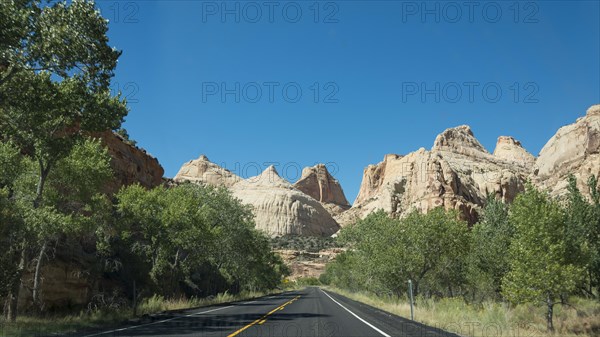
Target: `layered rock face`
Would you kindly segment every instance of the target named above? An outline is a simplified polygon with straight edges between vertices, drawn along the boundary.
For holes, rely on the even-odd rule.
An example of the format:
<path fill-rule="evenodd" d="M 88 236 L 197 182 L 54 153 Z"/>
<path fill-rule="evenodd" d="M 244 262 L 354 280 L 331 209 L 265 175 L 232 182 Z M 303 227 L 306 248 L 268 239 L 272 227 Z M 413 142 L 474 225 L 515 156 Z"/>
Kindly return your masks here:
<path fill-rule="evenodd" d="M 301 178 L 292 186 L 310 196 L 323 204 L 323 205 L 331 214 L 338 214 L 350 208 L 350 205 L 346 198 L 339 182 L 331 176 L 324 164 L 319 164 L 312 167 L 307 167 L 303 169 Z"/>
<path fill-rule="evenodd" d="M 498 138 L 498 139 L 493 155 L 498 158 L 513 162 L 527 167 L 531 167 L 535 163 L 536 159 L 535 157 L 524 149 L 519 141 L 512 137 L 502 136 Z"/>
<path fill-rule="evenodd" d="M 533 165 L 528 153 L 513 138 L 501 137 L 498 141 L 498 156 L 492 155 L 479 143 L 467 125 L 448 129 L 437 136 L 432 149 L 428 151 L 422 148 L 405 156 L 391 154 L 385 156 L 384 161 L 376 165 L 370 165 L 364 170 L 363 179 L 359 193 L 351 209 L 336 218 L 343 226 L 380 208 L 396 217 L 413 210 L 426 212 L 436 207 L 458 210 L 465 220 L 473 223 L 477 220 L 479 208 L 490 194 L 509 202 L 522 190 Z M 514 162 L 511 153 L 520 153 L 517 166 Z"/>
<path fill-rule="evenodd" d="M 258 176 L 242 180 L 231 187 L 234 196 L 238 198 L 244 203 L 253 206 L 256 226 L 271 236 L 292 235 L 325 236 L 329 236 L 337 232 L 340 227 L 325 208 L 316 200 L 295 188 L 288 182 L 280 177 L 274 167 L 270 166 Z"/>
<path fill-rule="evenodd" d="M 158 160 L 149 154 L 144 150 L 129 144 L 120 136 L 112 132 L 108 131 L 99 134 L 95 134 L 107 148 L 109 154 L 112 158 L 111 165 L 114 174 L 114 178 L 106 187 L 107 192 L 114 193 L 118 191 L 122 186 L 126 186 L 137 183 L 145 187 L 150 188 L 160 185 L 162 182 L 164 171 Z"/>
<path fill-rule="evenodd" d="M 242 180 L 240 177 L 232 173 L 228 170 L 217 165 L 209 161 L 209 160 L 205 155 L 201 155 L 198 159 L 187 162 L 181 167 L 174 179 L 177 182 L 189 181 L 191 182 L 207 184 L 213 186 L 221 186 L 230 187 Z"/>
<path fill-rule="evenodd" d="M 95 282 L 90 282 L 89 275 L 97 257 L 95 253 L 95 246 L 88 247 L 84 248 L 82 242 L 78 242 L 68 247 L 62 246 L 57 247 L 52 258 L 46 263 L 42 264 L 42 280 L 40 290 L 40 298 L 43 305 L 43 309 L 51 311 L 72 308 L 81 308 L 88 304 L 93 294 L 99 291 L 98 282 L 102 282 L 105 280 L 99 280 Z M 32 294 L 30 286 L 33 284 L 33 267 L 25 273 L 25 283 L 21 287 L 18 305 L 20 309 L 29 309 L 26 307 L 32 303 Z"/>
<path fill-rule="evenodd" d="M 536 168 L 532 175 L 532 179 L 537 186 L 548 191 L 555 196 L 563 195 L 567 192 L 568 178 L 569 174 L 573 174 L 577 179 L 579 189 L 586 195 L 590 195 L 586 182 L 591 175 L 600 176 L 600 105 L 594 105 L 588 109 L 586 115 L 572 124 L 560 128 L 557 132 L 546 144 L 542 149 L 536 161 Z"/>
<path fill-rule="evenodd" d="M 327 171 L 324 165 L 318 165 L 312 168 L 308 168 L 303 171 L 303 178 L 300 182 L 301 189 L 294 186 L 279 176 L 273 165 L 269 167 L 259 175 L 247 179 L 243 179 L 218 165 L 209 161 L 205 155 L 186 163 L 182 166 L 174 180 L 178 182 L 187 181 L 214 186 L 224 186 L 231 190 L 233 195 L 244 203 L 252 206 L 257 228 L 272 236 L 293 235 L 322 236 L 330 236 L 339 230 L 339 226 L 325 207 L 337 208 L 341 210 L 350 208 L 338 183 Z M 302 189 L 310 193 L 305 193 Z"/>
<path fill-rule="evenodd" d="M 308 252 L 304 251 L 280 249 L 281 250 L 275 250 L 283 259 L 283 260 L 290 269 L 291 275 L 287 278 L 290 280 L 296 280 L 299 278 L 303 278 L 312 277 L 317 278 L 325 272 L 326 268 L 326 264 L 334 260 L 336 256 L 345 251 L 345 249 L 339 248 L 329 248 L 331 249 L 321 250 L 318 252 Z"/>

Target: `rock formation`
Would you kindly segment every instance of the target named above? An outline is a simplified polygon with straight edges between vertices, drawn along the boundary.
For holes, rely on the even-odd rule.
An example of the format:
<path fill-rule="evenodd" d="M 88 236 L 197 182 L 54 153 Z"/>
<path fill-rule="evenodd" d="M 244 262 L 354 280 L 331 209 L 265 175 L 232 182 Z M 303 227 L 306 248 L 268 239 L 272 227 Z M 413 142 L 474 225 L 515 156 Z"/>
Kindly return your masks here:
<path fill-rule="evenodd" d="M 477 221 L 479 208 L 490 194 L 510 202 L 523 188 L 533 163 L 517 140 L 502 136 L 498 142 L 500 146 L 496 156 L 489 153 L 474 136 L 470 128 L 465 125 L 448 129 L 437 136 L 432 148 L 429 152 L 423 148 L 404 156 L 391 154 L 385 156 L 384 161 L 376 165 L 370 165 L 365 169 L 359 193 L 351 209 L 337 217 L 338 222 L 345 225 L 378 209 L 382 209 L 395 216 L 400 216 L 414 209 L 425 212 L 438 206 L 458 210 L 463 217 L 471 223 Z M 507 159 L 507 155 L 514 152 L 519 154 L 517 159 L 519 165 L 515 165 L 513 158 Z"/>
<path fill-rule="evenodd" d="M 534 163 L 536 159 L 533 155 L 526 151 L 522 146 L 520 142 L 512 137 L 500 136 L 498 139 L 493 155 L 496 157 L 522 165 L 526 167 L 531 167 Z"/>
<path fill-rule="evenodd" d="M 532 179 L 537 186 L 548 191 L 555 196 L 564 195 L 567 191 L 567 181 L 569 174 L 573 174 L 577 179 L 579 188 L 584 194 L 589 195 L 589 191 L 586 185 L 588 179 L 591 175 L 600 176 L 600 105 L 594 105 L 588 109 L 585 116 L 578 119 L 575 123 L 560 128 L 557 132 L 546 144 L 542 149 L 535 163 L 536 167 L 532 175 Z"/>
<path fill-rule="evenodd" d="M 327 263 L 328 263 L 334 260 L 336 256 L 345 251 L 345 248 L 328 248 L 330 249 L 321 250 L 317 252 L 309 252 L 300 250 L 282 249 L 275 250 L 282 258 L 284 262 L 290 269 L 290 275 L 286 278 L 289 280 L 296 280 L 300 278 L 305 278 L 312 277 L 317 278 L 325 272 Z"/>
<path fill-rule="evenodd" d="M 257 177 L 244 180 L 208 161 L 206 157 L 185 164 L 177 175 L 176 180 L 186 180 L 230 187 L 242 201 L 255 206 L 258 227 L 273 235 L 295 234 L 330 235 L 335 231 L 335 222 L 321 212 L 323 207 L 333 214 L 338 223 L 347 224 L 380 208 L 398 217 L 414 209 L 425 212 L 438 206 L 458 210 L 466 220 L 472 223 L 477 220 L 479 209 L 489 194 L 510 202 L 523 188 L 528 178 L 537 186 L 550 191 L 552 195 L 565 194 L 568 174 L 575 174 L 582 192 L 587 193 L 586 181 L 590 175 L 600 175 L 600 104 L 588 109 L 586 116 L 579 119 L 573 124 L 561 128 L 545 145 L 537 159 L 524 148 L 518 140 L 507 136 L 499 137 L 493 154 L 489 153 L 475 137 L 470 127 L 465 125 L 448 129 L 437 136 L 431 150 L 421 149 L 406 155 L 388 154 L 381 163 L 365 168 L 359 193 L 352 207 L 348 209 L 349 205 L 338 182 L 328 172 L 324 165 L 305 168 L 300 179 L 292 186 L 277 175 L 273 167 Z"/>
<path fill-rule="evenodd" d="M 42 265 L 42 279 L 40 293 L 40 298 L 44 310 L 57 311 L 74 308 L 84 308 L 90 301 L 92 296 L 99 291 L 98 282 L 103 283 L 106 279 L 96 279 L 99 274 L 89 275 L 96 272 L 94 268 L 98 258 L 95 252 L 95 243 L 85 242 L 85 239 L 68 244 L 63 242 L 53 251 L 52 258 Z M 33 267 L 26 270 L 25 279 L 25 284 L 22 283 L 19 300 L 19 307 L 22 311 L 32 304 L 32 293 L 30 288 L 33 283 Z"/>
<path fill-rule="evenodd" d="M 316 200 L 295 188 L 288 182 L 280 177 L 274 167 L 270 166 L 258 176 L 242 180 L 231 187 L 234 196 L 240 199 L 243 203 L 253 205 L 255 220 L 257 227 L 272 236 L 293 235 L 330 236 L 339 230 L 339 226 L 326 209 Z"/>
<path fill-rule="evenodd" d="M 143 150 L 126 142 L 122 137 L 109 131 L 93 135 L 94 137 L 98 137 L 107 148 L 108 152 L 112 159 L 111 164 L 115 178 L 106 186 L 106 191 L 110 193 L 116 193 L 121 187 L 136 183 L 149 188 L 157 186 L 161 184 L 163 179 L 164 171 L 158 160 Z"/>
<path fill-rule="evenodd" d="M 209 161 L 209 160 L 205 155 L 201 155 L 198 159 L 189 161 L 182 166 L 174 179 L 177 182 L 187 181 L 207 184 L 213 186 L 220 186 L 231 187 L 242 179 L 228 170 L 217 165 Z"/>
<path fill-rule="evenodd" d="M 320 202 L 331 214 L 338 214 L 350 208 L 350 205 L 346 198 L 339 182 L 331 176 L 324 164 L 319 164 L 312 167 L 307 167 L 303 169 L 301 178 L 293 185 L 296 188 Z"/>

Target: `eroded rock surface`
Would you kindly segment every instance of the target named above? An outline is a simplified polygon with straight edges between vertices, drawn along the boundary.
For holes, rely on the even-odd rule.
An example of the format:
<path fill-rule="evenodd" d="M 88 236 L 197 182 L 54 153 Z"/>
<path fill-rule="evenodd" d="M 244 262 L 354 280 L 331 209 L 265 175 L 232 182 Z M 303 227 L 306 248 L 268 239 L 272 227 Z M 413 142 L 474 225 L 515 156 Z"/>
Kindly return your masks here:
<path fill-rule="evenodd" d="M 600 176 L 600 105 L 594 105 L 588 109 L 586 115 L 580 118 L 574 123 L 560 128 L 557 132 L 546 144 L 542 149 L 535 163 L 536 167 L 532 175 L 532 179 L 537 186 L 548 191 L 555 196 L 563 195 L 567 192 L 568 178 L 569 174 L 573 174 L 577 179 L 579 189 L 586 195 L 589 195 L 589 190 L 586 184 L 588 179 L 591 175 Z"/>
<path fill-rule="evenodd" d="M 464 219 L 473 224 L 478 218 L 478 211 L 489 194 L 506 201 L 511 201 L 522 190 L 534 162 L 525 159 L 517 165 L 505 158 L 506 151 L 515 151 L 518 143 L 514 138 L 510 149 L 499 150 L 499 156 L 491 155 L 475 137 L 470 127 L 464 125 L 446 130 L 436 137 L 432 148 L 429 152 L 423 148 L 404 156 L 392 154 L 386 156 L 381 163 L 365 168 L 359 193 L 351 209 L 335 218 L 343 225 L 347 224 L 380 208 L 394 216 L 401 216 L 413 210 L 426 212 L 436 207 L 458 210 Z M 525 156 L 526 151 L 517 150 Z M 505 139 L 498 141 L 504 143 Z"/>
<path fill-rule="evenodd" d="M 190 182 L 207 184 L 213 186 L 221 186 L 230 187 L 242 180 L 240 177 L 210 161 L 205 155 L 201 155 L 198 159 L 189 161 L 182 166 L 174 179 L 175 182 L 190 181 Z"/>
<path fill-rule="evenodd" d="M 520 142 L 512 137 L 506 136 L 499 136 L 493 155 L 496 157 L 528 167 L 531 167 L 534 162 L 535 162 L 536 158 L 525 149 L 523 147 Z"/>
<path fill-rule="evenodd" d="M 95 134 L 94 137 L 98 137 L 107 148 L 108 152 L 112 159 L 111 166 L 115 177 L 109 183 L 106 188 L 107 192 L 114 193 L 118 191 L 122 186 L 126 186 L 137 183 L 145 187 L 150 188 L 160 185 L 162 182 L 164 171 L 158 160 L 143 149 L 128 143 L 120 136 L 112 132 L 108 131 L 99 134 Z"/>
<path fill-rule="evenodd" d="M 244 203 L 253 206 L 256 226 L 271 236 L 292 235 L 325 236 L 329 236 L 339 231 L 339 226 L 329 213 L 318 201 L 295 188 L 288 182 L 279 176 L 274 166 L 270 166 L 259 175 L 240 181 L 231 187 L 234 196 L 238 198 Z"/>
<path fill-rule="evenodd" d="M 338 214 L 350 208 L 350 205 L 345 196 L 341 186 L 337 180 L 330 174 L 324 164 L 319 164 L 312 167 L 307 167 L 303 169 L 301 178 L 292 186 L 322 203 L 325 208 L 333 214 Z"/>

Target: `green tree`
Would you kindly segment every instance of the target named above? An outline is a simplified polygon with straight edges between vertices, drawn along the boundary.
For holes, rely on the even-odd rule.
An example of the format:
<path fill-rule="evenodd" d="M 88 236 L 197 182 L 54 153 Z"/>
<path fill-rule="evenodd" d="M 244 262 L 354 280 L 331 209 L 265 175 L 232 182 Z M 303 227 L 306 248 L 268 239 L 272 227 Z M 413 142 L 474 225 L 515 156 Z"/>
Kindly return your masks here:
<path fill-rule="evenodd" d="M 24 262 L 21 258 L 23 249 L 23 239 L 26 235 L 22 212 L 15 198 L 15 188 L 14 184 L 16 180 L 22 173 L 25 168 L 23 164 L 22 157 L 18 149 L 12 143 L 6 142 L 0 142 L 0 247 L 3 247 L 3 251 L 0 255 L 0 298 L 7 296 L 20 285 L 19 280 L 20 274 L 25 267 Z M 10 302 L 8 308 L 8 313 L 15 312 L 16 308 L 16 303 Z"/>
<path fill-rule="evenodd" d="M 28 220 L 29 224 L 38 226 L 35 230 L 41 248 L 35 262 L 34 283 L 32 287 L 34 306 L 39 306 L 39 293 L 42 264 L 46 256 L 46 252 L 52 241 L 57 242 L 61 234 L 76 235 L 94 231 L 95 221 L 99 205 L 108 201 L 107 197 L 101 193 L 104 186 L 112 176 L 112 170 L 110 166 L 111 158 L 107 150 L 99 140 L 86 138 L 79 141 L 75 144 L 68 156 L 58 161 L 55 168 L 48 177 L 47 187 L 44 192 L 44 206 L 30 211 L 38 216 Z"/>
<path fill-rule="evenodd" d="M 381 294 L 399 296 L 406 292 L 408 279 L 413 281 L 415 293 L 423 292 L 454 295 L 464 283 L 465 262 L 469 247 L 469 231 L 466 223 L 459 220 L 455 211 L 448 212 L 441 208 L 436 208 L 425 214 L 414 211 L 402 219 L 392 219 L 383 211 L 376 212 L 341 231 L 340 241 L 348 246 L 350 251 L 339 256 L 327 270 L 329 281 L 344 287 L 349 286 L 354 290 L 362 289 Z"/>
<path fill-rule="evenodd" d="M 473 226 L 472 231 L 472 241 L 469 258 L 469 269 L 468 276 L 470 285 L 474 288 L 473 294 L 479 293 L 484 296 L 490 295 L 496 298 L 500 295 L 503 276 L 509 271 L 509 258 L 507 254 L 514 233 L 514 229 L 509 219 L 509 209 L 508 205 L 492 196 L 489 196 L 480 218 L 480 221 Z"/>
<path fill-rule="evenodd" d="M 572 174 L 568 179 L 569 184 L 565 210 L 566 218 L 566 238 L 569 252 L 570 262 L 576 265 L 579 265 L 586 269 L 587 280 L 580 285 L 580 289 L 588 296 L 596 296 L 593 291 L 593 287 L 598 287 L 598 282 L 600 279 L 600 207 L 600 203 L 598 199 L 598 193 L 597 180 L 595 176 L 590 176 L 588 183 L 591 198 L 591 202 L 586 199 L 578 189 L 576 179 Z"/>
<path fill-rule="evenodd" d="M 528 184 L 525 191 L 517 196 L 511 207 L 509 220 L 514 227 L 515 232 L 510 247 L 510 270 L 503 279 L 502 286 L 502 291 L 505 297 L 515 303 L 524 302 L 545 303 L 547 310 L 547 326 L 549 331 L 553 331 L 553 309 L 555 305 L 561 302 L 561 296 L 570 294 L 582 280 L 584 269 L 580 265 L 573 262 L 570 256 L 569 228 L 566 224 L 565 215 L 558 202 Z"/>
<path fill-rule="evenodd" d="M 341 257 L 338 263 L 344 265 L 337 271 L 341 273 L 339 279 L 344 281 L 340 286 L 348 287 L 352 290 L 366 290 L 380 294 L 402 294 L 406 289 L 406 275 L 401 275 L 401 269 L 397 267 L 399 262 L 397 258 L 402 248 L 397 246 L 401 244 L 401 226 L 398 220 L 392 218 L 381 209 L 356 222 L 340 232 L 339 241 L 349 247 L 352 250 Z"/>
<path fill-rule="evenodd" d="M 108 45 L 107 20 L 103 19 L 91 1 L 77 0 L 70 2 L 58 2 L 41 5 L 39 1 L 12 0 L 3 2 L 0 6 L 0 16 L 3 25 L 9 25 L 8 29 L 2 31 L 0 58 L 0 138 L 12 141 L 22 152 L 31 157 L 37 167 L 37 181 L 32 205 L 34 209 L 45 208 L 43 200 L 46 183 L 51 172 L 61 160 L 68 156 L 81 137 L 90 132 L 118 129 L 127 112 L 126 103 L 119 97 L 112 97 L 109 86 L 120 52 Z M 34 216 L 34 212 L 29 212 L 29 218 L 41 221 L 53 215 L 47 209 Z M 13 308 L 19 293 L 10 293 Z M 11 312 L 10 319 L 16 319 L 16 312 Z M 40 248 L 40 256 L 45 249 L 43 244 Z M 31 246 L 25 242 L 22 246 Z"/>
<path fill-rule="evenodd" d="M 598 177 L 591 175 L 588 180 L 588 187 L 590 192 L 592 207 L 590 219 L 590 228 L 588 240 L 590 244 L 591 257 L 590 258 L 591 261 L 589 270 L 590 282 L 590 286 L 596 286 L 596 296 L 600 298 L 600 186 L 598 182 Z"/>
<path fill-rule="evenodd" d="M 469 249 L 469 232 L 467 223 L 458 219 L 458 214 L 454 211 L 447 211 L 439 207 L 424 214 L 414 212 L 408 215 L 402 222 L 405 227 L 402 243 L 404 246 L 402 258 L 405 264 L 403 268 L 405 272 L 413 282 L 416 295 L 420 290 L 421 282 L 426 280 L 430 291 L 446 292 L 450 296 L 454 296 L 457 288 L 464 284 L 464 265 Z"/>
<path fill-rule="evenodd" d="M 209 281 L 213 285 L 223 279 L 226 283 L 224 286 L 235 291 L 246 289 L 251 290 L 272 288 L 279 284 L 286 270 L 280 258 L 271 252 L 268 238 L 254 228 L 253 216 L 251 210 L 232 197 L 226 189 L 185 184 L 171 188 L 158 187 L 150 190 L 134 185 L 123 189 L 117 194 L 118 232 L 126 241 L 132 252 L 143 259 L 149 264 L 149 276 L 156 289 L 169 296 L 177 295 L 183 283 L 200 295 L 206 294 L 211 289 L 203 289 L 201 285 L 203 277 L 211 277 L 216 271 L 218 277 Z"/>
<path fill-rule="evenodd" d="M 366 290 L 378 293 L 377 289 L 367 288 L 364 286 L 364 282 L 360 268 L 362 266 L 359 262 L 358 253 L 351 250 L 343 252 L 336 256 L 335 260 L 326 265 L 326 272 L 320 277 L 320 281 L 324 284 L 329 285 L 335 285 L 335 286 L 353 291 Z"/>
<path fill-rule="evenodd" d="M 35 208 L 30 206 L 36 197 L 35 187 L 38 180 L 36 164 L 28 157 L 23 158 L 19 152 L 24 170 L 13 180 L 12 191 L 12 201 L 19 206 L 25 235 L 20 238 L 24 241 L 21 245 L 27 244 L 23 250 L 23 254 L 36 253 L 31 260 L 34 264 L 33 285 L 26 287 L 32 289 L 32 297 L 34 301 L 34 308 L 40 308 L 39 297 L 42 264 L 47 255 L 46 251 L 64 235 L 72 236 L 95 231 L 92 215 L 96 215 L 97 204 L 109 202 L 107 198 L 100 193 L 101 188 L 112 175 L 110 164 L 110 157 L 107 151 L 98 140 L 88 139 L 83 139 L 72 147 L 71 154 L 57 162 L 56 167 L 48 178 L 42 205 Z"/>

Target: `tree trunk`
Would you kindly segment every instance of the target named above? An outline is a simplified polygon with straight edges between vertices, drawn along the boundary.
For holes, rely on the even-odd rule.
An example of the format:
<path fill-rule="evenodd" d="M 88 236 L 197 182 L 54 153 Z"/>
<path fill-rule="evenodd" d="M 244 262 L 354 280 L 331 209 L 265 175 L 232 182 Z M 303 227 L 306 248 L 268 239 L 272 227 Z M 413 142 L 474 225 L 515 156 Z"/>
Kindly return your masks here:
<path fill-rule="evenodd" d="M 39 254 L 38 259 L 36 263 L 36 267 L 34 277 L 33 291 L 32 296 L 32 300 L 34 305 L 37 309 L 41 309 L 41 304 L 39 300 L 40 284 L 41 274 L 41 270 L 42 262 L 46 252 L 47 246 L 47 241 L 44 241 Z"/>
<path fill-rule="evenodd" d="M 23 272 L 25 268 L 26 262 L 26 251 L 25 245 L 23 245 L 20 259 L 19 264 L 16 275 L 12 281 L 12 282 L 8 296 L 8 306 L 7 319 L 11 322 L 15 322 L 17 317 L 18 303 L 20 289 L 22 281 Z"/>
<path fill-rule="evenodd" d="M 33 208 L 36 209 L 40 207 L 43 197 L 43 192 L 46 180 L 51 168 L 50 162 L 45 166 L 42 159 L 38 160 L 40 171 L 40 175 L 36 191 L 36 196 L 33 202 Z M 39 304 L 39 286 L 41 274 L 41 265 L 45 251 L 47 246 L 47 242 L 45 240 L 40 251 L 39 257 L 37 262 L 34 277 L 34 281 L 32 297 L 33 304 L 36 309 L 41 309 L 41 306 Z"/>
<path fill-rule="evenodd" d="M 550 295 L 551 294 L 548 294 L 547 301 L 547 330 L 550 332 L 554 332 L 553 321 L 553 309 L 554 303 Z"/>
<path fill-rule="evenodd" d="M 41 159 L 40 161 L 39 159 L 40 175 L 39 180 L 37 186 L 36 192 L 36 196 L 34 200 L 33 205 L 34 208 L 38 208 L 41 204 L 41 203 L 43 196 L 43 192 L 46 180 L 47 177 L 50 171 L 51 166 L 49 163 L 46 167 Z"/>
<path fill-rule="evenodd" d="M 591 268 L 588 269 L 589 279 L 589 286 L 588 290 L 587 290 L 591 297 L 594 298 L 596 297 L 594 293 L 593 292 L 593 273 Z"/>
<path fill-rule="evenodd" d="M 413 297 L 417 297 L 417 296 L 419 293 L 419 284 L 420 280 L 417 280 L 413 281 Z M 414 304 L 416 305 L 416 299 Z"/>
<path fill-rule="evenodd" d="M 413 294 L 416 298 L 419 293 L 419 284 L 420 282 L 431 268 L 429 267 L 424 267 L 421 271 L 418 277 L 414 278 L 413 277 L 414 289 Z"/>

